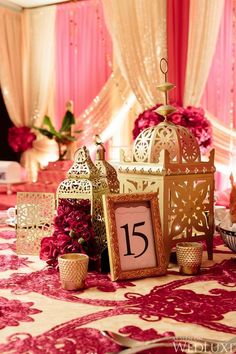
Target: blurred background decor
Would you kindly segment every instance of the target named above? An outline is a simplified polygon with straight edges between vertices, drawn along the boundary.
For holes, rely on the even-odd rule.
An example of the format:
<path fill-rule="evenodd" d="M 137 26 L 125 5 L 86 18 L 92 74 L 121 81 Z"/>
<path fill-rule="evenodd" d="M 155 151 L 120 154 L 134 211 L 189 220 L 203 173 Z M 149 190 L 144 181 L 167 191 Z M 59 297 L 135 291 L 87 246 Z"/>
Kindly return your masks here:
<path fill-rule="evenodd" d="M 9 128 L 8 133 L 8 141 L 9 145 L 13 150 L 13 151 L 17 153 L 21 153 L 33 147 L 33 143 L 36 139 L 36 135 L 35 134 L 30 127 L 25 126 L 19 127 L 14 126 Z"/>
<path fill-rule="evenodd" d="M 67 104 L 65 115 L 64 115 L 60 129 L 56 130 L 49 116 L 44 117 L 42 125 L 44 127 L 38 127 L 34 126 L 34 129 L 38 130 L 41 134 L 45 136 L 49 139 L 54 139 L 58 145 L 59 160 L 70 159 L 74 156 L 71 156 L 72 152 L 71 150 L 71 146 L 73 142 L 77 141 L 77 135 L 83 131 L 79 130 L 73 131 L 72 127 L 75 123 L 75 117 L 73 113 L 72 102 L 69 101 Z"/>

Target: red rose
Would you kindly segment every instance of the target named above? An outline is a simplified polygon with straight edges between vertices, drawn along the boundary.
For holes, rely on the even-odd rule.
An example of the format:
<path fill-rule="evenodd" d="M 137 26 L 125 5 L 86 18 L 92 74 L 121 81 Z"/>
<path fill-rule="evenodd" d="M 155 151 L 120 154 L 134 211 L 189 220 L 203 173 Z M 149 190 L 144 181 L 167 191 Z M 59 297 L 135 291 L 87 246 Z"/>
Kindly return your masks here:
<path fill-rule="evenodd" d="M 52 235 L 51 237 L 46 237 L 41 240 L 40 259 L 47 261 L 48 260 L 53 258 L 57 258 L 57 257 L 59 253 L 57 249 L 57 245 L 56 244 L 55 239 Z"/>
<path fill-rule="evenodd" d="M 27 150 L 33 146 L 33 142 L 36 138 L 36 136 L 31 130 L 29 127 L 10 127 L 8 131 L 8 142 L 10 147 L 16 152 L 23 152 Z"/>
<path fill-rule="evenodd" d="M 58 233 L 58 235 L 55 231 L 54 236 L 56 236 L 56 240 L 55 240 L 57 244 L 58 249 L 60 249 L 65 248 L 69 243 L 70 245 L 71 239 L 72 238 L 68 235 L 64 233 Z"/>
<path fill-rule="evenodd" d="M 94 230 L 92 224 L 91 207 L 91 203 L 89 200 L 61 199 L 60 198 L 57 213 L 57 215 L 54 220 L 54 229 L 53 236 L 42 239 L 41 245 L 40 258 L 46 261 L 51 267 L 57 267 L 58 263 L 58 256 L 67 253 L 73 253 L 78 252 L 87 254 L 94 259 L 97 255 L 97 250 Z"/>

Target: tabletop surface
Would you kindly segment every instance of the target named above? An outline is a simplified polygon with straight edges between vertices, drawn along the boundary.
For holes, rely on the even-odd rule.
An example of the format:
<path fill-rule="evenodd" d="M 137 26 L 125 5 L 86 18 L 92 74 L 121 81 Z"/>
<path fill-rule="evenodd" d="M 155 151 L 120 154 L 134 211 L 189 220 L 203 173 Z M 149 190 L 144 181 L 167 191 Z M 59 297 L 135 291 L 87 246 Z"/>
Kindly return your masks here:
<path fill-rule="evenodd" d="M 202 266 L 201 273 L 196 276 L 184 276 L 180 275 L 176 264 L 170 264 L 166 276 L 157 277 L 135 280 L 112 282 L 109 275 L 96 272 L 89 272 L 86 280 L 85 289 L 77 291 L 66 291 L 61 288 L 58 271 L 47 268 L 45 263 L 36 256 L 17 255 L 15 251 L 15 230 L 3 224 L 0 228 L 0 353 L 112 353 L 118 353 L 122 348 L 101 335 L 100 330 L 110 330 L 122 333 L 140 341 L 163 337 L 168 335 L 188 337 L 204 337 L 209 339 L 228 340 L 236 335 L 236 259 L 234 254 L 222 244 L 220 236 L 214 236 L 214 261 L 208 261 L 205 251 Z M 177 353 L 176 348 L 166 351 L 162 349 L 149 350 L 144 353 Z"/>

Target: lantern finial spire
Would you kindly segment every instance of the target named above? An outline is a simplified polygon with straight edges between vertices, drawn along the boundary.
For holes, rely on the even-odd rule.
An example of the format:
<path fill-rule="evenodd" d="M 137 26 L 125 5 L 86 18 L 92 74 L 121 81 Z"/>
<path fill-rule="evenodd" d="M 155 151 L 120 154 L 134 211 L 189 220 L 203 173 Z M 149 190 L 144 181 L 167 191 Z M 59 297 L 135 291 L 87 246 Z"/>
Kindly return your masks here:
<path fill-rule="evenodd" d="M 165 100 L 164 105 L 161 106 L 155 111 L 159 114 L 163 116 L 164 116 L 166 122 L 168 115 L 176 111 L 175 107 L 172 107 L 174 106 L 168 104 L 168 92 L 175 87 L 175 85 L 167 81 L 168 65 L 168 63 L 166 59 L 164 58 L 162 58 L 160 62 L 160 69 L 161 71 L 164 75 L 165 81 L 164 83 L 157 86 L 157 89 L 160 91 L 164 92 L 164 94 Z"/>

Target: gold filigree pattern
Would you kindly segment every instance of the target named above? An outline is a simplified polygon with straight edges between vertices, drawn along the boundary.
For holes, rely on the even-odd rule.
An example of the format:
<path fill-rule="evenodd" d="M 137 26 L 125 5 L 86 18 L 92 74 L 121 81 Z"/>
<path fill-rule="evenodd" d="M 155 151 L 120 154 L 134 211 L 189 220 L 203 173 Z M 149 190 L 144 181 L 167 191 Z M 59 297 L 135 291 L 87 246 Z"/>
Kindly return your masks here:
<path fill-rule="evenodd" d="M 131 193 L 148 191 L 158 192 L 160 211 L 162 226 L 162 233 L 167 247 L 171 249 L 179 241 L 190 241 L 194 238 L 206 241 L 208 254 L 208 258 L 212 260 L 213 254 L 213 243 L 214 221 L 213 209 L 214 189 L 214 150 L 210 151 L 209 161 L 201 161 L 200 149 L 196 139 L 190 131 L 184 127 L 168 122 L 168 115 L 174 112 L 175 108 L 168 104 L 168 92 L 175 86 L 167 81 L 168 64 L 165 58 L 161 58 L 160 67 L 166 81 L 156 88 L 164 93 L 165 103 L 155 111 L 164 117 L 164 121 L 156 126 L 148 128 L 141 132 L 134 142 L 132 159 L 130 163 L 125 159 L 124 154 L 121 154 L 121 163 L 118 169 L 119 173 L 120 185 L 121 191 Z"/>
<path fill-rule="evenodd" d="M 146 192 L 158 192 L 162 227 L 162 232 L 167 247 L 172 248 L 179 240 L 190 241 L 194 238 L 206 241 L 208 254 L 208 258 L 212 260 L 213 252 L 213 243 L 214 221 L 213 209 L 214 193 L 214 149 L 210 153 L 208 161 L 201 161 L 200 150 L 195 137 L 185 128 L 173 124 L 165 121 L 157 126 L 149 128 L 139 134 L 134 144 L 132 162 L 122 161 L 118 168 L 121 192 L 127 193 Z M 144 145 L 145 137 L 148 146 L 142 159 L 142 154 L 137 154 L 139 148 Z"/>
<path fill-rule="evenodd" d="M 102 197 L 103 194 L 109 193 L 109 189 L 107 184 L 105 178 L 101 177 L 99 171 L 92 161 L 90 157 L 88 149 L 84 146 L 77 150 L 75 154 L 75 160 L 72 166 L 68 172 L 68 177 L 66 180 L 62 181 L 57 190 L 57 200 L 61 198 L 74 199 L 89 199 L 91 203 L 91 212 L 93 225 L 98 241 L 98 252 L 102 252 L 106 244 L 106 234 L 103 214 Z"/>
<path fill-rule="evenodd" d="M 153 132 L 155 129 L 155 127 L 151 127 L 142 131 L 135 141 L 133 153 L 133 161 L 140 162 L 148 162 L 149 158 L 150 151 L 149 146 L 151 143 L 152 136 Z"/>
<path fill-rule="evenodd" d="M 151 155 L 150 162 L 154 162 L 159 163 L 160 153 L 163 149 L 169 151 L 171 161 L 172 160 L 174 160 L 179 157 L 180 152 L 179 151 L 178 137 L 174 128 L 173 130 L 173 124 L 164 122 L 159 124 L 159 129 L 155 131 L 155 135 L 153 141 L 152 153 Z"/>
<path fill-rule="evenodd" d="M 84 147 L 79 149 L 75 152 L 75 157 L 73 165 L 72 165 L 67 174 L 68 179 L 69 178 L 77 178 L 79 174 L 80 178 L 85 178 L 90 179 L 99 178 L 99 173 L 97 169 L 93 163 L 90 157 L 89 152 L 87 148 Z"/>
<path fill-rule="evenodd" d="M 192 133 L 190 133 L 188 129 L 180 126 L 177 126 L 178 133 L 181 143 L 181 151 L 182 157 L 184 161 L 189 162 L 200 161 L 200 149 L 196 139 Z"/>
<path fill-rule="evenodd" d="M 136 139 L 134 145 L 132 162 L 138 162 L 159 163 L 160 159 L 160 154 L 162 150 L 167 150 L 169 153 L 171 161 L 186 162 L 200 161 L 200 150 L 196 139 L 189 130 L 181 126 L 176 125 L 170 122 L 164 121 L 156 126 L 148 128 L 142 131 Z"/>
<path fill-rule="evenodd" d="M 172 181 L 169 186 L 170 200 L 170 204 L 168 212 L 169 218 L 169 236 L 172 241 L 172 244 L 175 245 L 177 241 L 189 239 L 197 239 L 198 236 L 202 236 L 206 231 L 209 232 L 209 226 L 207 216 L 210 211 L 211 204 L 210 203 L 210 190 L 208 181 L 204 180 L 188 180 L 176 182 Z"/>
<path fill-rule="evenodd" d="M 39 254 L 41 239 L 45 237 L 51 236 L 53 229 L 53 222 L 55 210 L 55 202 L 54 193 L 28 192 L 17 192 L 17 211 L 16 234 L 16 248 L 18 254 L 37 255 Z"/>
<path fill-rule="evenodd" d="M 120 184 L 117 175 L 117 173 L 114 167 L 109 164 L 106 160 L 97 160 L 96 162 L 95 160 L 95 165 L 99 171 L 101 177 L 103 177 L 106 181 L 108 185 L 110 193 L 119 193 L 120 188 Z"/>
<path fill-rule="evenodd" d="M 133 193 L 142 192 L 149 193 L 154 191 L 152 190 L 158 191 L 158 185 L 157 181 L 151 181 L 148 179 L 144 179 L 137 176 L 134 179 L 130 178 L 131 179 L 126 179 L 125 183 L 121 183 L 122 186 L 121 193 Z"/>

